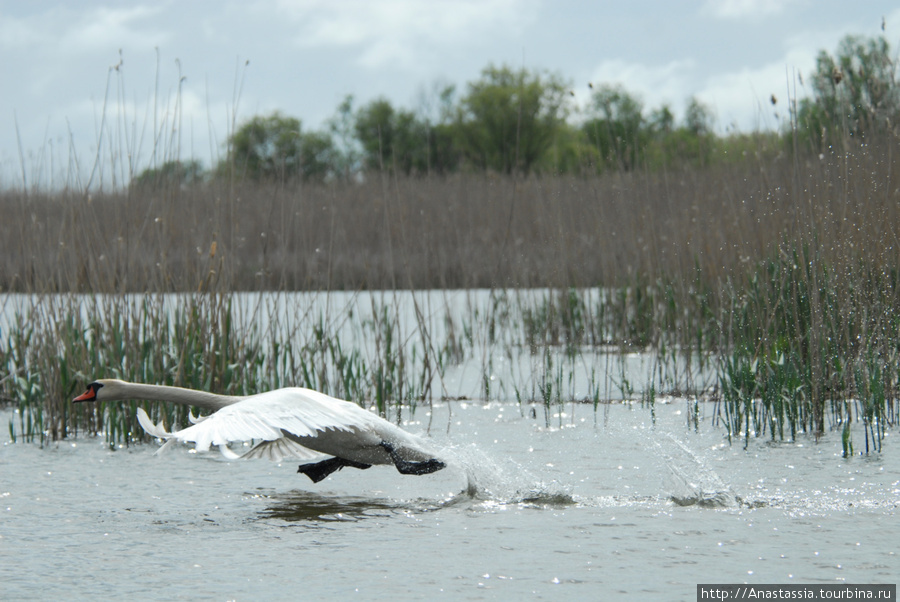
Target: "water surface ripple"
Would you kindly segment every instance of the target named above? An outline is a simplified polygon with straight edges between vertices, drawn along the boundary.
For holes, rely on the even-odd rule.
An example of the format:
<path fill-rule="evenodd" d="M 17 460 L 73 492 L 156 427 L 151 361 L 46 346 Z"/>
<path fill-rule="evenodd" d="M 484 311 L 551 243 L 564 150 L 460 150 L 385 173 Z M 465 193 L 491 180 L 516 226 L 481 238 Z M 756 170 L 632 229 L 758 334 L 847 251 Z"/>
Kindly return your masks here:
<path fill-rule="evenodd" d="M 646 411 L 618 405 L 604 408 L 596 418 L 590 406 L 567 406 L 553 429 L 514 406 L 496 404 L 436 407 L 432 426 L 452 465 L 433 475 L 409 478 L 385 467 L 365 471 L 343 470 L 315 486 L 296 473 L 296 464 L 225 460 L 216 454 L 192 454 L 185 447 L 157 457 L 150 446 L 110 451 L 94 440 L 66 441 L 45 449 L 22 443 L 0 446 L 0 597 L 7 599 L 91 599 L 115 597 L 218 599 L 317 599 L 348 595 L 363 599 L 609 599 L 638 593 L 649 599 L 694 600 L 696 582 L 894 583 L 900 571 L 897 539 L 891 528 L 900 498 L 900 452 L 888 437 L 882 455 L 842 459 L 839 435 L 778 445 L 752 440 L 748 449 L 728 445 L 707 418 L 699 432 L 685 428 L 684 401 L 658 407 L 656 426 Z"/>

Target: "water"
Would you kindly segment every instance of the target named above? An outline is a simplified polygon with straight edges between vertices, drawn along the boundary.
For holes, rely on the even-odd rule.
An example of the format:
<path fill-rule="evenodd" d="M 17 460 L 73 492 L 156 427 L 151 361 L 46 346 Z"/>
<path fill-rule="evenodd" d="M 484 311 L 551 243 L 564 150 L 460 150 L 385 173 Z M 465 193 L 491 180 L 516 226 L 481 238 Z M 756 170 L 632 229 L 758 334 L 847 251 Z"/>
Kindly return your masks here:
<path fill-rule="evenodd" d="M 462 599 L 635 599 L 694 600 L 697 582 L 895 583 L 900 572 L 897 538 L 893 528 L 900 492 L 900 461 L 889 436 L 884 454 L 842 459 L 839 435 L 831 433 L 818 443 L 730 445 L 706 418 L 698 433 L 686 427 L 684 400 L 657 406 L 655 427 L 647 410 L 620 405 L 601 408 L 596 416 L 589 406 L 569 406 L 546 427 L 542 412 L 500 403 L 437 405 L 431 418 L 421 407 L 409 429 L 422 432 L 430 417 L 434 441 L 444 447 L 452 466 L 431 476 L 403 476 L 385 466 L 363 471 L 345 469 L 315 486 L 296 472 L 296 464 L 225 460 L 215 453 L 195 454 L 182 447 L 157 457 L 150 445 L 110 451 L 94 440 L 67 441 L 44 449 L 22 443 L 0 446 L 0 597 L 7 599 L 99 599 L 130 596 L 171 599 Z"/>

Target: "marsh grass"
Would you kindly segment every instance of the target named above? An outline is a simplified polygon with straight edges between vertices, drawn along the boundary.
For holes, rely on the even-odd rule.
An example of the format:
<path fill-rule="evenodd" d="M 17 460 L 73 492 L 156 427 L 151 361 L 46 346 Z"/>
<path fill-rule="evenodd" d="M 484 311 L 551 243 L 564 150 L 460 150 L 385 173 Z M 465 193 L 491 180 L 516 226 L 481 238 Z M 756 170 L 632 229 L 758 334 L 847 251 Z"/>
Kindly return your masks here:
<path fill-rule="evenodd" d="M 845 455 L 852 452 L 848 426 L 853 417 L 846 400 L 855 400 L 857 418 L 865 426 L 865 451 L 880 450 L 886 427 L 897 423 L 898 369 L 898 297 L 896 272 L 855 257 L 824 259 L 820 248 L 807 246 L 760 263 L 741 288 L 728 314 L 731 321 L 726 325 L 733 344 L 721 358 L 720 376 L 728 434 L 765 435 L 767 430 L 772 439 L 793 440 L 799 432 L 821 435 L 829 428 L 843 430 Z"/>
<path fill-rule="evenodd" d="M 251 330 L 235 334 L 230 302 L 226 297 L 187 295 L 168 300 L 159 295 L 77 297 L 72 295 L 36 297 L 16 314 L 10 337 L 4 351 L 7 364 L 21 369 L 21 374 L 8 382 L 4 395 L 17 404 L 18 434 L 26 439 L 54 440 L 78 434 L 79 430 L 89 433 L 105 433 L 108 444 L 127 443 L 142 436 L 134 415 L 135 404 L 71 404 L 69 400 L 97 376 L 206 389 L 242 395 L 250 378 L 261 369 L 263 355 L 258 336 Z M 145 404 L 155 418 L 165 418 L 168 424 L 186 422 L 187 408 Z"/>

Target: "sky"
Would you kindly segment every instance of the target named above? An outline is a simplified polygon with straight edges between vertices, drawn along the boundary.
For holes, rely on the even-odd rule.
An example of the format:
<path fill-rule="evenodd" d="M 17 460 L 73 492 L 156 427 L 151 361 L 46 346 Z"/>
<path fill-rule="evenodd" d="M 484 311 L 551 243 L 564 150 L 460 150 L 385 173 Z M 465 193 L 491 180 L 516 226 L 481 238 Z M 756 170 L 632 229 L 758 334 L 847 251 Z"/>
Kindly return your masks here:
<path fill-rule="evenodd" d="M 357 107 L 382 96 L 396 106 L 429 114 L 436 110 L 436 89 L 453 83 L 461 96 L 487 65 L 501 65 L 557 74 L 572 87 L 574 118 L 589 105 L 589 84 L 619 84 L 640 98 L 647 112 L 667 103 L 678 118 L 692 95 L 713 109 L 719 133 L 777 128 L 787 114 L 786 98 L 807 94 L 794 75 L 809 76 L 821 49 L 833 54 L 845 35 L 885 36 L 896 52 L 900 38 L 900 8 L 895 1 L 877 0 L 625 0 L 607 1 L 539 0 L 192 0 L 140 2 L 0 0 L 0 82 L 0 188 L 21 187 L 24 179 L 28 187 L 60 187 L 80 173 L 83 186 L 99 153 L 107 166 L 93 177 L 112 184 L 164 157 L 197 158 L 208 168 L 221 157 L 229 133 L 245 119 L 277 110 L 300 119 L 304 130 L 321 129 L 349 94 Z M 768 100 L 773 93 L 780 101 L 773 107 Z"/>

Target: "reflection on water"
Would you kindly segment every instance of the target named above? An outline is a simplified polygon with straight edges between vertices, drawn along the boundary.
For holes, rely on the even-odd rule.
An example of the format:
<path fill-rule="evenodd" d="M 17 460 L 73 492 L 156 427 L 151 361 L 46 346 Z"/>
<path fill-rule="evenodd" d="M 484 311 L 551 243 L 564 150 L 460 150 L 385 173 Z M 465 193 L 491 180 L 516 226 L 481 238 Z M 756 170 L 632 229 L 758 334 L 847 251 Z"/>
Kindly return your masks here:
<path fill-rule="evenodd" d="M 485 490 L 472 495 L 468 489 L 444 499 L 432 500 L 428 499 L 402 500 L 363 496 L 321 494 L 309 491 L 295 490 L 282 493 L 270 493 L 265 496 L 270 504 L 257 515 L 261 519 L 275 519 L 290 522 L 334 522 L 357 521 L 375 518 L 383 518 L 399 514 L 419 514 L 453 508 L 473 511 L 497 509 L 503 507 L 546 509 L 573 506 L 579 503 L 569 494 L 547 491 L 526 491 L 507 499 L 492 498 Z"/>
<path fill-rule="evenodd" d="M 273 494 L 269 496 L 271 504 L 258 514 L 261 519 L 276 519 L 292 522 L 333 522 L 356 521 L 373 518 L 383 518 L 396 514 L 428 512 L 440 508 L 442 504 L 426 500 L 420 500 L 412 502 L 394 500 L 387 498 L 375 498 L 363 496 L 325 495 L 309 491 L 295 490 L 290 492 Z"/>

